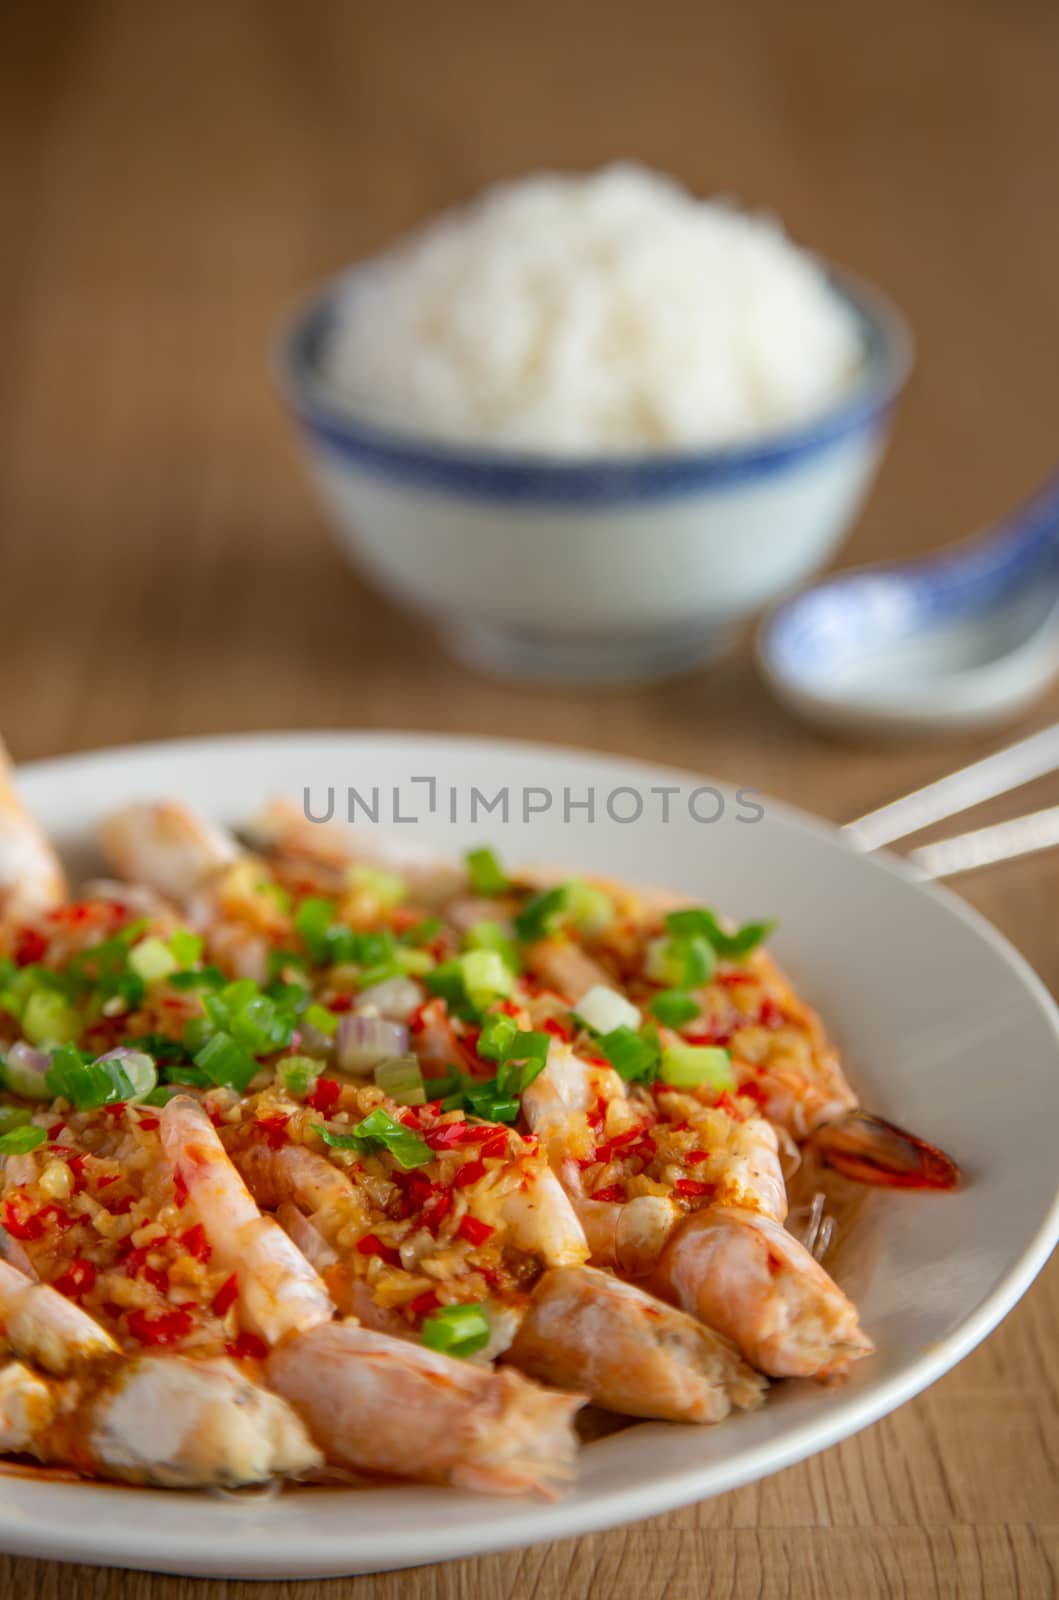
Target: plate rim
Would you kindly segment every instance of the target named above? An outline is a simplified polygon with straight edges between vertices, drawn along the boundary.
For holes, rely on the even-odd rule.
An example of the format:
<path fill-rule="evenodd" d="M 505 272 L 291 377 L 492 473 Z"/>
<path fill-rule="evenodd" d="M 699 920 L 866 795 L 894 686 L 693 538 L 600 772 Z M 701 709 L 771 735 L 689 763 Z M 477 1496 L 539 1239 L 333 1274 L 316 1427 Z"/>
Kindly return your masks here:
<path fill-rule="evenodd" d="M 146 1519 L 95 1519 L 83 1526 L 61 1520 L 49 1528 L 48 1549 L 43 1548 L 39 1525 L 28 1526 L 9 1496 L 0 1494 L 0 1546 L 11 1554 L 194 1576 L 283 1580 L 380 1572 L 577 1536 L 648 1518 L 751 1483 L 826 1449 L 888 1415 L 957 1365 L 994 1330 L 1039 1275 L 1059 1239 L 1059 1185 L 1035 1232 L 988 1293 L 951 1333 L 870 1390 L 838 1398 L 826 1415 L 796 1421 L 776 1439 L 766 1439 L 747 1449 L 734 1469 L 725 1461 L 683 1467 L 666 1476 L 580 1503 L 560 1500 L 549 1505 L 523 1498 L 491 1503 L 494 1516 L 469 1536 L 458 1510 L 468 1502 L 450 1489 L 455 1514 L 442 1530 L 432 1529 L 431 1552 L 372 1553 L 366 1563 L 357 1548 L 371 1537 L 339 1529 L 331 1539 L 315 1528 L 310 1546 L 268 1549 L 248 1542 L 233 1546 L 229 1532 L 196 1536 L 193 1546 L 175 1550 L 173 1532 L 163 1546 Z M 80 764 L 164 755 L 203 760 L 219 749 L 336 745 L 435 746 L 594 764 L 620 765 L 623 770 L 707 784 L 730 796 L 735 787 L 694 770 L 614 752 L 547 742 L 409 729 L 332 728 L 221 733 L 111 745 L 22 763 L 15 768 L 16 784 L 48 783 Z M 982 913 L 890 851 L 860 852 L 842 838 L 839 825 L 755 789 L 776 816 L 833 844 L 947 908 L 1007 965 L 1047 1019 L 1059 1057 L 1059 1005 L 1025 956 Z M 114 1506 L 118 1496 L 134 1496 L 133 1506 L 144 1506 L 172 1491 L 34 1479 L 30 1468 L 0 1482 L 26 1485 L 32 1497 L 53 1487 L 99 1498 Z M 179 1497 L 186 1504 L 203 1504 L 203 1498 Z"/>

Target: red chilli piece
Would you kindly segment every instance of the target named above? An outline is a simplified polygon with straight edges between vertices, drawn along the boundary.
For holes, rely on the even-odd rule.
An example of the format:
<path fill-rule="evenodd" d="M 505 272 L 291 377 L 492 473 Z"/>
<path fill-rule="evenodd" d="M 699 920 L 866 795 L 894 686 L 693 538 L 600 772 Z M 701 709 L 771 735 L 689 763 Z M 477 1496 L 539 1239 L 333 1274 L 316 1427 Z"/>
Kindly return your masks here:
<path fill-rule="evenodd" d="M 461 1219 L 456 1231 L 462 1237 L 476 1247 L 486 1242 L 496 1230 L 491 1226 L 482 1222 L 469 1214 L 465 1214 Z"/>
<path fill-rule="evenodd" d="M 127 1324 L 130 1334 L 142 1344 L 154 1346 L 176 1343 L 187 1335 L 192 1326 L 192 1315 L 184 1308 L 174 1308 L 157 1316 L 149 1316 L 143 1309 L 128 1313 Z"/>
<path fill-rule="evenodd" d="M 466 1145 L 480 1144 L 495 1136 L 495 1126 L 487 1123 L 478 1123 L 472 1124 L 468 1123 L 464 1125 L 460 1138 L 459 1143 Z"/>
<path fill-rule="evenodd" d="M 212 1249 L 207 1239 L 204 1227 L 201 1223 L 197 1223 L 178 1237 L 178 1242 L 181 1247 L 196 1260 L 205 1263 L 211 1259 Z"/>
<path fill-rule="evenodd" d="M 409 1309 L 417 1320 L 426 1316 L 436 1309 L 440 1303 L 437 1293 L 433 1290 L 426 1290 L 409 1302 Z"/>
<path fill-rule="evenodd" d="M 39 931 L 31 928 L 24 928 L 19 931 L 13 953 L 16 964 L 21 967 L 41 962 L 47 951 L 47 941 Z"/>
<path fill-rule="evenodd" d="M 64 1157 L 72 1175 L 75 1194 L 81 1192 L 86 1186 L 85 1165 L 89 1158 L 87 1154 L 81 1153 Z"/>
<path fill-rule="evenodd" d="M 146 1131 L 152 1131 L 158 1128 L 160 1124 L 160 1119 L 156 1116 L 152 1114 L 140 1114 L 137 1119 L 137 1125 L 139 1129 Z"/>
<path fill-rule="evenodd" d="M 215 1294 L 211 1302 L 211 1309 L 218 1318 L 223 1318 L 227 1312 L 235 1302 L 239 1293 L 237 1274 L 233 1272 L 221 1285 Z"/>
<path fill-rule="evenodd" d="M 183 1208 L 186 1204 L 188 1197 L 188 1186 L 179 1168 L 174 1171 L 173 1181 L 175 1202 L 178 1208 Z"/>
<path fill-rule="evenodd" d="M 354 1002 L 352 994 L 340 994 L 333 997 L 328 1003 L 328 1009 L 335 1013 L 345 1013 L 351 1010 Z"/>
<path fill-rule="evenodd" d="M 421 1213 L 421 1220 L 428 1230 L 436 1236 L 442 1222 L 452 1209 L 452 1196 L 450 1191 L 441 1189 L 423 1207 Z"/>
<path fill-rule="evenodd" d="M 238 1360 L 244 1359 L 263 1360 L 267 1357 L 268 1347 L 263 1339 L 251 1332 L 245 1331 L 239 1334 L 236 1339 L 226 1344 L 225 1349 L 227 1355 Z"/>
<path fill-rule="evenodd" d="M 45 1228 L 52 1223 L 61 1233 L 72 1227 L 81 1219 L 71 1215 L 61 1206 L 55 1202 L 49 1202 L 37 1212 L 37 1218 Z"/>
<path fill-rule="evenodd" d="M 359 1253 L 369 1256 L 377 1256 L 387 1264 L 398 1268 L 403 1264 L 398 1250 L 392 1246 L 386 1244 L 373 1233 L 369 1233 L 357 1241 L 357 1249 Z"/>
<path fill-rule="evenodd" d="M 426 1025 L 423 1013 L 432 1002 L 426 1000 L 414 1010 L 409 1017 L 406 1025 L 411 1035 L 415 1035 L 423 1031 Z"/>
<path fill-rule="evenodd" d="M 704 1198 L 714 1194 L 715 1185 L 699 1180 L 682 1178 L 675 1181 L 674 1188 L 677 1193 L 688 1198 Z"/>
<path fill-rule="evenodd" d="M 90 1262 L 82 1258 L 75 1258 L 70 1264 L 66 1272 L 53 1280 L 52 1287 L 67 1298 L 78 1299 L 90 1292 L 96 1281 L 97 1274 L 95 1266 Z"/>
<path fill-rule="evenodd" d="M 289 1120 L 288 1116 L 278 1112 L 257 1119 L 256 1126 L 264 1132 L 267 1144 L 271 1150 L 278 1150 L 288 1141 L 287 1126 Z"/>
<path fill-rule="evenodd" d="M 757 1020 L 758 1024 L 768 1029 L 775 1029 L 785 1025 L 787 1021 L 786 1014 L 777 1002 L 769 997 L 765 997 L 761 1004 Z"/>
<path fill-rule="evenodd" d="M 450 1150 L 457 1147 L 463 1142 L 468 1124 L 463 1120 L 440 1124 L 424 1133 L 425 1142 L 433 1150 Z"/>
<path fill-rule="evenodd" d="M 464 1188 L 472 1185 L 485 1176 L 487 1170 L 482 1160 L 476 1159 L 464 1164 L 455 1175 L 453 1182 L 455 1187 Z"/>
<path fill-rule="evenodd" d="M 687 1153 L 683 1158 L 686 1165 L 691 1166 L 699 1165 L 709 1159 L 709 1152 L 705 1150 L 694 1150 Z"/>
<path fill-rule="evenodd" d="M 732 987 L 751 982 L 755 982 L 755 975 L 744 968 L 739 967 L 718 972 L 712 981 L 719 986 L 726 988 Z"/>
<path fill-rule="evenodd" d="M 312 1095 L 308 1099 L 308 1104 L 315 1110 L 326 1116 L 337 1103 L 341 1095 L 342 1086 L 338 1081 L 322 1077 L 317 1079 Z"/>
<path fill-rule="evenodd" d="M 502 1158 L 506 1156 L 508 1151 L 508 1136 L 506 1130 L 501 1129 L 495 1132 L 480 1146 L 479 1155 L 481 1159 L 496 1158 Z"/>
<path fill-rule="evenodd" d="M 617 1184 L 593 1191 L 590 1198 L 594 1200 L 619 1203 L 625 1202 L 626 1196 L 625 1185 Z"/>
<path fill-rule="evenodd" d="M 573 1038 L 572 1030 L 556 1018 L 547 1018 L 541 1024 L 541 1030 L 565 1042 L 569 1042 Z"/>

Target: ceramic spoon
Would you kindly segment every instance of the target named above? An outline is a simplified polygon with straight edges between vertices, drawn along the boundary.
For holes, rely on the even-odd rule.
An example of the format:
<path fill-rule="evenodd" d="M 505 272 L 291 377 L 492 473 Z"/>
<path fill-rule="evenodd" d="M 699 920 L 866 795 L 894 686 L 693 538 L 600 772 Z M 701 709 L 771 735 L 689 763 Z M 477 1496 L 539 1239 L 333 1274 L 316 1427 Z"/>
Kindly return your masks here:
<path fill-rule="evenodd" d="M 867 568 L 825 580 L 781 604 L 764 621 L 758 637 L 758 660 L 767 681 L 785 703 L 811 721 L 848 732 L 933 732 L 985 726 L 1010 718 L 1036 698 L 1059 671 L 1059 479 L 1057 475 L 1011 517 L 987 532 L 920 561 Z"/>

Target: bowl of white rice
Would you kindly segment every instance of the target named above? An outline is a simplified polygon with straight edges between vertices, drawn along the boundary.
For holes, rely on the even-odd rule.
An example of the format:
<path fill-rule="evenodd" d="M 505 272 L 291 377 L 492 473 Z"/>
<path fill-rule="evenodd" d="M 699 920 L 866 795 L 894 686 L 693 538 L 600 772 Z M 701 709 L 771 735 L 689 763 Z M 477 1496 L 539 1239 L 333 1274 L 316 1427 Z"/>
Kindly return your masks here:
<path fill-rule="evenodd" d="M 343 547 L 382 589 L 435 624 L 460 658 L 497 674 L 563 681 L 626 682 L 681 671 L 723 646 L 739 622 L 804 580 L 833 554 L 861 505 L 880 458 L 892 407 L 910 366 L 911 342 L 901 317 L 882 297 L 794 245 L 773 219 L 693 196 L 669 178 L 624 164 L 588 176 L 542 175 L 498 186 L 326 284 L 299 310 L 280 339 L 281 386 L 301 432 L 309 469 Z"/>

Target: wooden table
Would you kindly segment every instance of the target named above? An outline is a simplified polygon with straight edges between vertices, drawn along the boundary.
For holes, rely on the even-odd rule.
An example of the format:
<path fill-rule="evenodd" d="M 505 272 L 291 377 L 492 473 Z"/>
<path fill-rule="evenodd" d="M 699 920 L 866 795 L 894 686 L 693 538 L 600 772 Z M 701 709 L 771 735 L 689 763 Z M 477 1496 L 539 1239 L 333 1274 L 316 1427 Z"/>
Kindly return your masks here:
<path fill-rule="evenodd" d="M 418 4 L 382 5 L 83 3 L 11 7 L 1 93 L 4 243 L 0 256 L 0 537 L 3 578 L 3 729 L 19 759 L 147 737 L 274 727 L 417 727 L 554 739 L 701 768 L 844 819 L 974 756 L 988 741 L 884 749 L 827 742 L 796 727 L 756 683 L 745 647 L 712 670 L 638 694 L 540 696 L 479 681 L 448 661 L 427 634 L 353 578 L 327 539 L 265 373 L 265 344 L 286 302 L 316 278 L 489 179 L 542 165 L 588 166 L 624 152 L 780 212 L 796 235 L 890 288 L 919 335 L 919 364 L 882 479 L 844 558 L 908 552 L 958 536 L 1005 507 L 1052 466 L 1059 395 L 1059 233 L 1055 205 L 1059 13 L 1041 4 L 895 4 L 870 10 L 828 0 L 708 6 Z M 1059 1274 L 1054 1265 L 993 1339 L 927 1394 L 856 1438 L 770 1480 L 683 1512 L 596 1537 L 406 1574 L 302 1587 L 299 1596 L 567 1596 L 1042 1595 L 1055 1592 L 1057 1563 L 1056 1368 Z M 965 891 L 1057 986 L 1055 857 L 968 879 Z M 5 1595 L 202 1597 L 208 1584 L 15 1561 L 2 1568 Z M 1059 716 L 1057 695 L 1026 726 Z M 225 1595 L 267 1595 L 268 1588 L 229 1585 Z"/>

